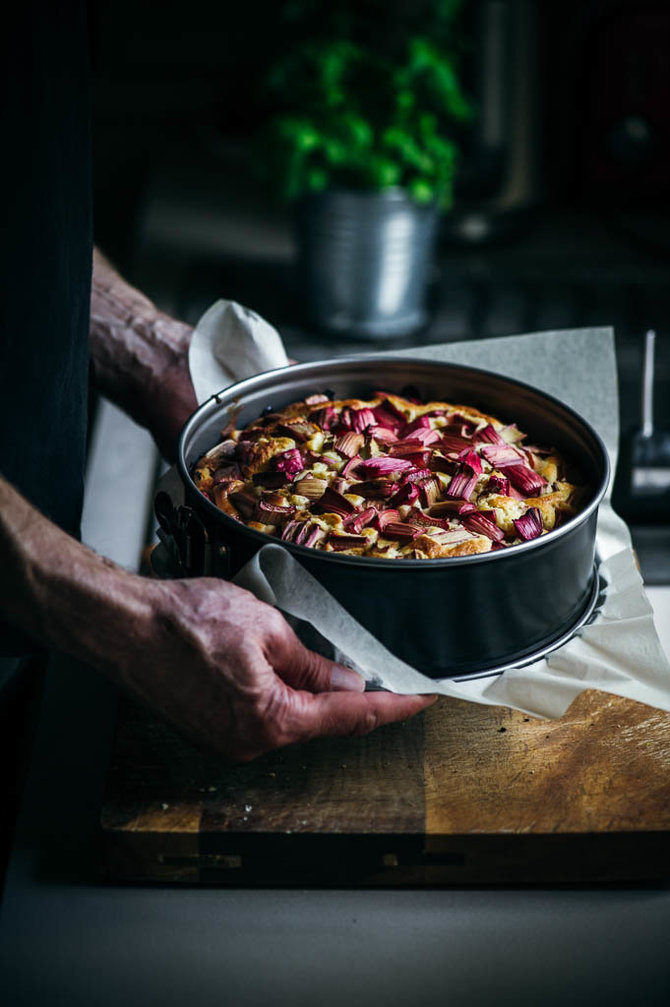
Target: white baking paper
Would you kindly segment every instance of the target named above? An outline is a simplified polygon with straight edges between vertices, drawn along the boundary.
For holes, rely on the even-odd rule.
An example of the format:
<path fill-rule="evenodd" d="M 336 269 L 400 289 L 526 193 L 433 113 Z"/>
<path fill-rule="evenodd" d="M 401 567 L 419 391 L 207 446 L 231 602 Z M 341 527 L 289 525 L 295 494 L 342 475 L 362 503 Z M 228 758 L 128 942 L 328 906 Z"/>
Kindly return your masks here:
<path fill-rule="evenodd" d="M 289 363 L 281 338 L 276 330 L 268 322 L 251 310 L 233 301 L 218 300 L 201 317 L 194 331 L 189 352 L 189 364 L 197 401 L 201 404 L 216 393 L 234 382 L 261 372 L 285 366 Z"/>
<path fill-rule="evenodd" d="M 607 495 L 600 508 L 596 542 L 604 586 L 594 619 L 567 642 L 544 659 L 505 671 L 502 675 L 466 681 L 435 680 L 401 662 L 355 620 L 307 573 L 281 545 L 273 543 L 262 548 L 234 579 L 264 601 L 278 606 L 298 627 L 307 625 L 317 632 L 307 640 L 326 642 L 331 655 L 357 669 L 370 685 L 401 693 L 438 693 L 490 705 L 505 705 L 539 717 L 560 717 L 584 689 L 598 689 L 670 711 L 670 668 L 654 627 L 652 614 L 634 558 L 628 528 L 612 509 Z M 614 472 L 618 440 L 618 395 L 613 333 L 608 327 L 547 332 L 414 348 L 392 354 L 473 365 L 521 380 L 549 393 L 573 407 L 597 429 L 606 444 Z M 219 301 L 203 316 L 196 329 L 189 362 L 199 403 L 235 380 L 288 363 L 279 334 L 256 314 L 233 303 Z"/>

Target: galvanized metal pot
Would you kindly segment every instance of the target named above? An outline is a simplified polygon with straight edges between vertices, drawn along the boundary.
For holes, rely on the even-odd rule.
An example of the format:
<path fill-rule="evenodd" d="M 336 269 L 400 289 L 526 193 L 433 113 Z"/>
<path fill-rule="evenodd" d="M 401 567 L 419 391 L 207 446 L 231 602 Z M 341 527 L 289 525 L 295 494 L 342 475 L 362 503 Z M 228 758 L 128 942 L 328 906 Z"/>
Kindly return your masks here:
<path fill-rule="evenodd" d="M 597 587 L 594 559 L 597 510 L 609 480 L 609 461 L 601 438 L 584 420 L 562 403 L 524 384 L 478 369 L 422 360 L 365 355 L 290 367 L 246 379 L 207 401 L 187 422 L 180 440 L 178 467 L 188 502 L 203 523 L 211 539 L 227 548 L 231 574 L 235 572 L 263 545 L 277 540 L 233 520 L 200 494 L 189 474 L 197 460 L 219 440 L 221 429 L 234 417 L 242 428 L 270 406 L 277 410 L 312 393 L 331 390 L 336 398 L 369 396 L 376 388 L 400 393 L 410 384 L 424 400 L 438 399 L 471 405 L 521 426 L 535 442 L 553 445 L 578 468 L 589 491 L 580 512 L 552 532 L 509 549 L 449 559 L 419 560 L 389 560 L 332 554 L 284 542 L 284 546 L 356 618 L 395 654 L 432 677 L 456 677 L 498 669 L 545 650 L 573 631 L 592 606 Z"/>
<path fill-rule="evenodd" d="M 371 339 L 406 335 L 422 327 L 427 321 L 425 301 L 439 214 L 435 205 L 418 205 L 402 188 L 373 193 L 337 189 L 305 197 L 297 207 L 297 230 L 300 268 L 310 316 L 315 324 L 332 332 Z"/>

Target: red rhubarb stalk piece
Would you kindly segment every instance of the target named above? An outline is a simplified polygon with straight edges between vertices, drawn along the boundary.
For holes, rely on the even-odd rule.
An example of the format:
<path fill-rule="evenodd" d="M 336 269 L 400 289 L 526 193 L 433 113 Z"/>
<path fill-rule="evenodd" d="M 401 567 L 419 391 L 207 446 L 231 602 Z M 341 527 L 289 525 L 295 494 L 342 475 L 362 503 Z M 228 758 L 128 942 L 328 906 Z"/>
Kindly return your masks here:
<path fill-rule="evenodd" d="M 439 441 L 441 437 L 440 431 L 436 429 L 432 429 L 428 427 L 422 427 L 412 431 L 403 438 L 407 442 L 418 442 L 426 446 Z"/>
<path fill-rule="evenodd" d="M 341 476 L 337 476 L 333 478 L 330 484 L 331 488 L 341 494 L 348 492 L 350 484 L 350 482 Z"/>
<path fill-rule="evenodd" d="M 434 527 L 449 531 L 451 527 L 447 519 L 432 516 L 426 514 L 421 510 L 417 508 L 412 508 L 411 512 L 406 516 L 405 521 L 408 523 L 415 524 L 423 528 L 428 527 Z"/>
<path fill-rule="evenodd" d="M 345 464 L 341 470 L 341 474 L 343 478 L 348 479 L 352 478 L 359 464 L 362 462 L 362 458 L 358 455 L 353 455 Z M 358 434 L 353 436 L 359 436 Z"/>
<path fill-rule="evenodd" d="M 344 521 L 344 527 L 354 533 L 358 534 L 365 527 L 370 524 L 377 514 L 377 510 L 373 507 L 369 507 L 358 513 L 353 514 Z"/>
<path fill-rule="evenodd" d="M 426 415 L 421 415 L 406 425 L 402 431 L 402 437 L 406 438 L 414 431 L 421 429 L 430 429 L 431 425 L 429 417 Z"/>
<path fill-rule="evenodd" d="M 331 404 L 310 414 L 309 418 L 315 422 L 321 429 L 327 432 L 330 431 L 338 419 L 338 412 Z"/>
<path fill-rule="evenodd" d="M 284 527 L 281 534 L 281 541 L 296 541 L 298 533 L 304 528 L 305 523 L 293 520 L 289 520 Z"/>
<path fill-rule="evenodd" d="M 214 462 L 223 461 L 229 462 L 236 458 L 237 454 L 237 443 L 231 439 L 228 439 L 223 441 L 204 455 L 210 467 Z"/>
<path fill-rule="evenodd" d="M 495 468 L 505 468 L 522 464 L 523 459 L 519 451 L 510 445 L 488 444 L 484 444 L 481 449 L 482 456 Z"/>
<path fill-rule="evenodd" d="M 282 506 L 281 505 L 269 503 L 262 498 L 256 502 L 256 506 L 254 512 L 254 520 L 264 524 L 280 524 L 287 520 L 294 514 L 296 510 L 295 506 Z"/>
<path fill-rule="evenodd" d="M 311 534 L 314 528 L 319 528 L 310 521 L 305 521 L 300 524 L 300 528 L 294 536 L 293 540 L 296 544 L 305 545 Z"/>
<path fill-rule="evenodd" d="M 302 420 L 279 423 L 275 429 L 276 433 L 289 437 L 299 442 L 305 442 L 317 432 L 317 428 L 315 424 Z"/>
<path fill-rule="evenodd" d="M 340 437 L 335 441 L 334 446 L 335 450 L 346 458 L 351 458 L 357 455 L 364 442 L 363 434 L 350 431 Z"/>
<path fill-rule="evenodd" d="M 419 440 L 403 439 L 391 444 L 389 448 L 389 453 L 392 457 L 400 455 L 407 452 L 416 452 L 422 450 L 423 446 Z"/>
<path fill-rule="evenodd" d="M 505 443 L 504 439 L 496 429 L 490 424 L 489 424 L 479 430 L 476 430 L 473 436 L 473 440 L 479 442 L 484 442 L 501 445 Z"/>
<path fill-rule="evenodd" d="M 325 480 L 310 476 L 307 476 L 299 480 L 294 485 L 296 494 L 304 496 L 313 501 L 320 499 L 328 486 Z"/>
<path fill-rule="evenodd" d="M 481 461 L 477 453 L 470 449 L 468 449 L 459 453 L 458 459 L 469 467 L 475 474 L 481 474 L 482 470 Z"/>
<path fill-rule="evenodd" d="M 316 543 L 324 539 L 326 534 L 324 530 L 317 525 L 313 525 L 305 540 L 298 543 L 306 546 L 307 547 L 314 547 Z"/>
<path fill-rule="evenodd" d="M 457 454 L 463 450 L 469 448 L 473 442 L 469 438 L 465 438 L 454 434 L 446 434 L 440 437 L 440 447 L 443 452 Z"/>
<path fill-rule="evenodd" d="M 273 489 L 280 488 L 290 481 L 290 477 L 288 473 L 284 471 L 266 471 L 252 474 L 252 480 L 255 485 L 260 485 L 266 488 Z"/>
<path fill-rule="evenodd" d="M 386 526 L 390 523 L 399 521 L 399 515 L 397 509 L 393 508 L 388 508 L 377 512 L 374 522 L 374 525 L 378 530 L 383 532 Z"/>
<path fill-rule="evenodd" d="M 272 464 L 275 471 L 284 472 L 291 477 L 304 469 L 304 461 L 299 449 L 294 448 L 274 456 L 272 460 Z"/>
<path fill-rule="evenodd" d="M 239 492 L 231 493 L 229 497 L 230 501 L 245 519 L 250 519 L 254 513 L 257 501 L 255 497 L 250 494 L 241 491 Z"/>
<path fill-rule="evenodd" d="M 472 536 L 465 528 L 454 528 L 434 533 L 429 536 L 442 545 L 448 545 L 452 546 L 463 542 L 472 540 Z"/>
<path fill-rule="evenodd" d="M 524 515 L 513 521 L 514 526 L 520 538 L 524 540 L 531 540 L 540 536 L 543 530 L 542 518 L 539 509 L 535 508 L 529 508 Z"/>
<path fill-rule="evenodd" d="M 355 548 L 363 548 L 368 544 L 368 540 L 366 536 L 353 534 L 331 534 L 328 539 L 328 543 L 334 551 L 343 551 Z"/>
<path fill-rule="evenodd" d="M 391 457 L 407 460 L 413 467 L 420 468 L 425 468 L 430 460 L 432 453 L 429 449 L 417 450 L 418 445 L 414 445 L 414 450 L 405 450 L 394 453 Z"/>
<path fill-rule="evenodd" d="M 382 399 L 381 408 L 387 409 L 393 416 L 402 421 L 403 425 L 407 423 L 407 417 L 401 409 L 395 405 L 390 396 L 390 392 L 374 392 L 375 397 Z"/>
<path fill-rule="evenodd" d="M 405 539 L 410 540 L 416 537 L 422 532 L 413 525 L 403 522 L 393 521 L 385 525 L 383 531 L 383 537 L 388 538 Z"/>
<path fill-rule="evenodd" d="M 459 470 L 453 475 L 445 494 L 446 498 L 456 499 L 469 500 L 475 488 L 479 476 L 468 466 L 462 463 Z"/>
<path fill-rule="evenodd" d="M 501 541 L 504 537 L 504 532 L 498 527 L 496 523 L 484 514 L 480 512 L 476 512 L 462 517 L 462 524 L 471 532 L 484 535 L 493 541 Z"/>
<path fill-rule="evenodd" d="M 420 482 L 424 479 L 432 477 L 433 473 L 430 468 L 426 467 L 427 468 L 417 468 L 404 472 L 401 478 L 401 483 L 416 483 Z"/>
<path fill-rule="evenodd" d="M 397 435 L 394 430 L 384 426 L 376 425 L 368 428 L 368 433 L 376 442 L 383 444 L 391 444 L 397 440 Z"/>
<path fill-rule="evenodd" d="M 370 408 L 366 407 L 358 410 L 352 410 L 352 422 L 353 430 L 358 433 L 363 433 L 368 427 L 376 425 L 376 418 L 374 413 Z"/>
<path fill-rule="evenodd" d="M 340 411 L 336 427 L 339 433 L 352 429 L 353 411 L 350 407 L 345 407 Z"/>
<path fill-rule="evenodd" d="M 462 429 L 464 435 L 472 436 L 476 425 L 469 419 L 456 411 L 449 416 L 449 425 L 458 424 Z"/>
<path fill-rule="evenodd" d="M 376 479 L 353 483 L 348 492 L 368 498 L 377 498 L 386 499 L 392 495 L 397 488 L 397 484 L 391 480 L 385 479 Z"/>
<path fill-rule="evenodd" d="M 458 499 L 446 499 L 432 505 L 429 509 L 430 516 L 462 515 L 474 512 L 476 509 L 475 505 L 469 502 Z"/>
<path fill-rule="evenodd" d="M 357 470 L 364 474 L 373 476 L 389 474 L 395 472 L 401 472 L 413 467 L 411 462 L 405 459 L 394 458 L 387 455 L 376 457 L 362 461 Z"/>
<path fill-rule="evenodd" d="M 372 412 L 378 425 L 389 428 L 396 432 L 406 425 L 406 417 L 395 408 L 392 403 L 386 401 L 383 405 L 379 405 L 373 408 Z"/>
<path fill-rule="evenodd" d="M 390 507 L 395 508 L 405 504 L 411 504 L 419 498 L 419 489 L 416 484 L 408 482 L 403 484 L 397 492 L 390 497 L 388 502 Z"/>
<path fill-rule="evenodd" d="M 508 478 L 494 474 L 490 476 L 486 486 L 486 493 L 495 493 L 504 496 L 510 496 L 510 483 Z"/>
<path fill-rule="evenodd" d="M 214 473 L 213 480 L 215 485 L 224 482 L 241 478 L 241 472 L 238 464 L 233 462 L 229 464 L 220 466 Z"/>
<path fill-rule="evenodd" d="M 429 507 L 436 502 L 440 494 L 441 484 L 435 476 L 431 476 L 422 480 L 416 484 L 419 488 L 421 499 L 424 506 Z"/>
<path fill-rule="evenodd" d="M 346 516 L 354 512 L 356 508 L 352 502 L 347 499 L 340 493 L 329 486 L 326 489 L 318 502 L 319 509 L 325 512 L 335 513 L 341 516 Z"/>
<path fill-rule="evenodd" d="M 538 473 L 524 465 L 508 466 L 505 471 L 513 487 L 519 491 L 524 497 L 533 496 L 540 492 L 543 487 L 547 485 L 546 480 Z"/>
<path fill-rule="evenodd" d="M 429 461 L 429 467 L 431 471 L 439 472 L 452 475 L 457 471 L 458 464 L 453 458 L 447 458 L 435 451 L 434 450 Z"/>

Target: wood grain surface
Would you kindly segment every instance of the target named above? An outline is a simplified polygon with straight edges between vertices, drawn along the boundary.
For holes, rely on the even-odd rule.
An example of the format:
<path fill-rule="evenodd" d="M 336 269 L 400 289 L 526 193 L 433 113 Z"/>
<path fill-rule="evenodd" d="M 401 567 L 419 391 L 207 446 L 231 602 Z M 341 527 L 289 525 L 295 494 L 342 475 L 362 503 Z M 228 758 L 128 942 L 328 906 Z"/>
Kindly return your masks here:
<path fill-rule="evenodd" d="M 101 821 L 110 875 L 116 878 L 240 884 L 366 884 L 411 885 L 496 882 L 597 881 L 665 876 L 670 822 L 670 715 L 606 693 L 584 692 L 559 721 L 538 720 L 511 710 L 443 699 L 418 718 L 381 729 L 365 738 L 321 740 L 275 752 L 244 766 L 229 766 L 196 750 L 140 708 L 123 702 Z"/>

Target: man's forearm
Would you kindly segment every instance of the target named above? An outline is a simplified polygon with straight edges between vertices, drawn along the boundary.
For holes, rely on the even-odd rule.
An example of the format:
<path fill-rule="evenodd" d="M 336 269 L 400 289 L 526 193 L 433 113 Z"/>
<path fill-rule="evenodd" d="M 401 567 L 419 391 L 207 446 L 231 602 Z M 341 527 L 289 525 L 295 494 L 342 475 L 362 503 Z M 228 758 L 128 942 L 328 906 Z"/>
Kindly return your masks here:
<path fill-rule="evenodd" d="M 187 354 L 192 332 L 191 327 L 167 316 L 146 297 L 122 278 L 97 249 L 94 253 L 91 305 L 90 339 L 93 377 L 100 390 L 142 425 L 150 429 L 158 439 L 161 447 L 167 452 L 196 404 L 188 373 Z"/>
<path fill-rule="evenodd" d="M 0 605 L 10 623 L 47 645 L 65 651 L 104 672 L 197 743 L 228 758 L 248 760 L 270 749 L 320 736 L 365 733 L 382 724 L 407 718 L 427 707 L 436 697 L 365 693 L 362 677 L 304 648 L 279 612 L 235 585 L 211 578 L 155 581 L 127 573 L 75 541 L 44 518 L 0 477 Z"/>
<path fill-rule="evenodd" d="M 111 672 L 117 649 L 116 641 L 131 630 L 132 610 L 143 606 L 136 585 L 137 579 L 73 539 L 38 512 L 0 476 L 0 595 L 3 617 L 12 625 L 22 630 L 37 643 L 68 652 L 86 661 L 95 653 L 101 667 L 100 654 L 109 653 Z M 102 607 L 105 611 L 105 619 L 97 618 Z"/>

